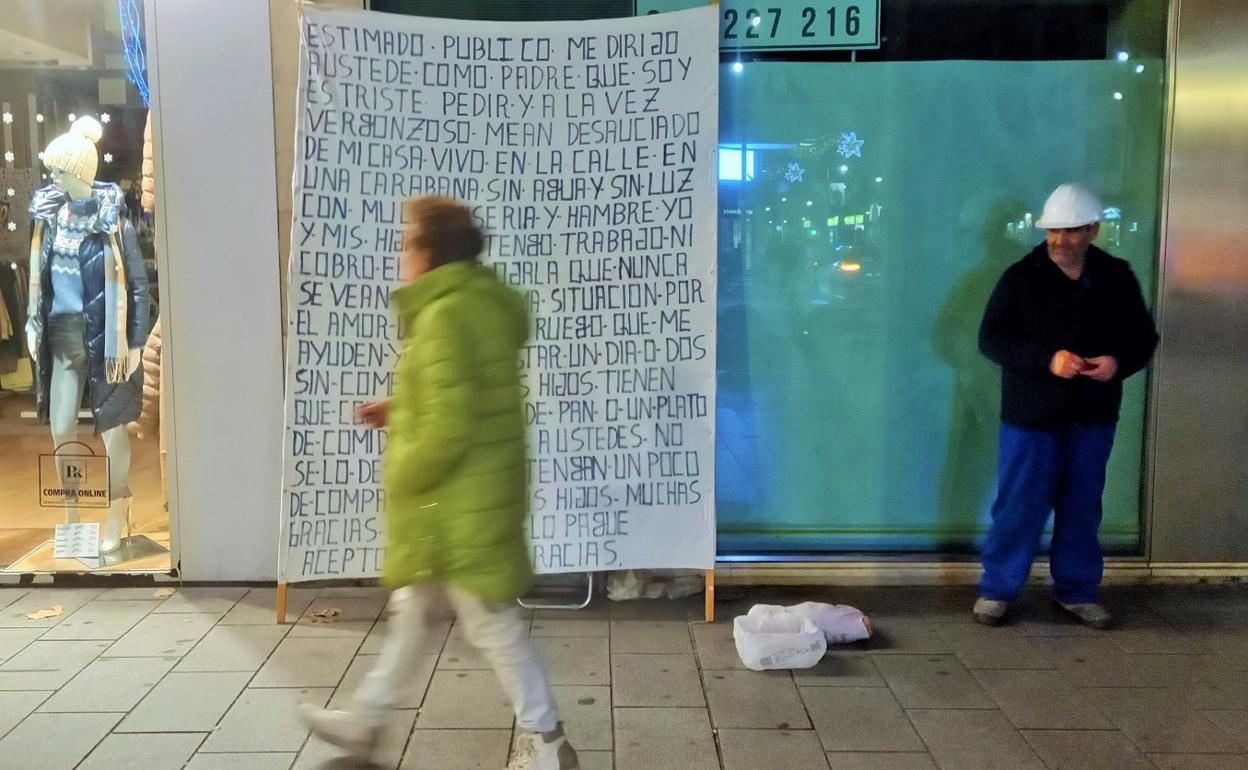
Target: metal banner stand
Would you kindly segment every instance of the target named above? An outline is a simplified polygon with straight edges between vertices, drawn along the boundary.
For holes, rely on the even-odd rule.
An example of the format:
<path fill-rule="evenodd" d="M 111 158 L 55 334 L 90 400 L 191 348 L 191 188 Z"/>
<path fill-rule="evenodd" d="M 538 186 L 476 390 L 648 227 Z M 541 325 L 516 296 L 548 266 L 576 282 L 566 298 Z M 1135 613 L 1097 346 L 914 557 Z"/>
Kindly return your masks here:
<path fill-rule="evenodd" d="M 581 573 L 586 576 L 586 590 L 584 599 L 580 603 L 564 604 L 541 602 L 526 602 L 524 597 L 517 598 L 517 604 L 525 609 L 536 610 L 540 609 L 559 610 L 576 610 L 583 609 L 591 603 L 593 596 L 593 591 L 595 580 L 593 572 Z"/>

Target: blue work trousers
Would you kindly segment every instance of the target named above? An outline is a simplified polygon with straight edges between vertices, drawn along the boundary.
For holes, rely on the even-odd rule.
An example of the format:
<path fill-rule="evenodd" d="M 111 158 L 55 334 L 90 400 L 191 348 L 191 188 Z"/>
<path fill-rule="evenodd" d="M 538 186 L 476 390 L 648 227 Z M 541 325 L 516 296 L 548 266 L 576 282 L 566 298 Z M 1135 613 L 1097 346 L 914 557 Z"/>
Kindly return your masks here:
<path fill-rule="evenodd" d="M 1107 465 L 1115 434 L 1114 425 L 1073 425 L 1052 429 L 1030 429 L 1003 423 L 1000 430 L 1000 441 L 997 497 L 992 509 L 992 522 L 982 556 L 984 572 L 980 585 L 980 595 L 989 599 L 1012 600 L 1024 586 L 1051 511 L 1055 515 L 1050 560 L 1056 598 L 1064 603 L 1095 603 L 1103 574 L 1103 556 L 1098 537 Z"/>

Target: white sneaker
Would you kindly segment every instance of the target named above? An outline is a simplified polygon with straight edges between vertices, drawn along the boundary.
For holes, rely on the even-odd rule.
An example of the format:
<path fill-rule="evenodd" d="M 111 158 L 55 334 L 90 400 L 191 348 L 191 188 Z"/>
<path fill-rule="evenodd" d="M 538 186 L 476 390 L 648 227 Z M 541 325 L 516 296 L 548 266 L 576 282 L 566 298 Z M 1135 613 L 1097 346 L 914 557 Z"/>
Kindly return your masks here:
<path fill-rule="evenodd" d="M 1076 618 L 1084 624 L 1094 628 L 1104 630 L 1112 627 L 1113 618 L 1103 606 L 1095 603 L 1063 603 L 1057 602 L 1059 607 Z"/>
<path fill-rule="evenodd" d="M 1008 604 L 1004 601 L 979 597 L 975 603 L 973 610 L 973 617 L 979 623 L 993 626 L 1000 625 L 1004 619 Z"/>
<path fill-rule="evenodd" d="M 380 719 L 352 711 L 324 709 L 309 703 L 299 704 L 299 713 L 304 722 L 318 738 L 349 753 L 354 759 L 367 761 L 371 760 L 379 741 L 382 725 Z"/>
<path fill-rule="evenodd" d="M 579 770 L 579 762 L 576 752 L 567 739 L 561 723 L 553 732 L 543 734 L 533 733 L 522 734 L 517 740 L 514 752 L 505 770 Z"/>

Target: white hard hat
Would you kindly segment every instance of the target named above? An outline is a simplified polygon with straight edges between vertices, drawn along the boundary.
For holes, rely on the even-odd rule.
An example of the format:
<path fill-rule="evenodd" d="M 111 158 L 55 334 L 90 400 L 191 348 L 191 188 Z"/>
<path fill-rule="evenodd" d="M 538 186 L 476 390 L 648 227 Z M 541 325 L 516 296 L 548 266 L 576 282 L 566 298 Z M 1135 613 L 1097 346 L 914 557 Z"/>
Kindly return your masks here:
<path fill-rule="evenodd" d="M 1103 208 L 1097 196 L 1085 187 L 1074 183 L 1066 183 L 1059 186 L 1049 197 L 1045 203 L 1041 217 L 1035 223 L 1036 227 L 1042 229 L 1059 229 L 1080 227 L 1101 221 Z"/>

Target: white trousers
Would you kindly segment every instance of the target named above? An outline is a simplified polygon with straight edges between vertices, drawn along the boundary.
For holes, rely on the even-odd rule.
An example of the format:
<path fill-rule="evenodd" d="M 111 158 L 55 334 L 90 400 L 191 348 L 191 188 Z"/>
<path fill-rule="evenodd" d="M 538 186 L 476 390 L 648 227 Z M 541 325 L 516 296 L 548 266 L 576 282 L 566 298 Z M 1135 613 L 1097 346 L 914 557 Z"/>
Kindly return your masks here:
<path fill-rule="evenodd" d="M 432 583 L 423 583 L 398 588 L 390 599 L 394 611 L 378 662 L 366 677 L 353 698 L 360 709 L 375 716 L 394 706 L 400 693 L 411 684 L 428 630 L 428 614 L 443 594 L 451 601 L 468 642 L 480 650 L 493 669 L 502 687 L 512 702 L 520 729 L 536 732 L 551 732 L 558 726 L 557 708 L 550 687 L 546 666 L 531 639 L 518 607 L 513 603 L 490 602 L 454 586 Z"/>

